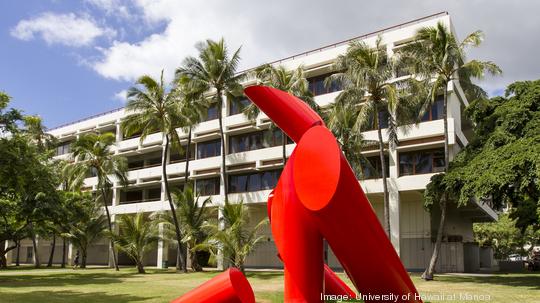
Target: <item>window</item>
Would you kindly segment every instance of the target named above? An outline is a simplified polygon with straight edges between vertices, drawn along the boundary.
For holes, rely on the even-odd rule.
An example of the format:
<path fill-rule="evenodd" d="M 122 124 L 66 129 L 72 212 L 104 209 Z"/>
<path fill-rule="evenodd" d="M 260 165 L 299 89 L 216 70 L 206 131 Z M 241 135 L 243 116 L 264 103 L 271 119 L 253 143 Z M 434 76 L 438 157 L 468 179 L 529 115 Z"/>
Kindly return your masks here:
<path fill-rule="evenodd" d="M 229 175 L 229 191 L 232 193 L 237 193 L 250 192 L 262 190 L 273 189 L 276 185 L 281 173 L 281 169 L 277 170 L 272 170 L 260 172 L 253 172 L 242 174 L 233 175 Z"/>
<path fill-rule="evenodd" d="M 282 132 L 278 128 L 273 130 L 267 130 L 243 134 L 236 135 L 229 137 L 229 153 L 235 153 L 266 148 L 270 147 L 279 146 L 282 144 Z M 293 141 L 288 137 L 287 144 L 293 143 Z"/>
<path fill-rule="evenodd" d="M 147 197 L 146 201 L 157 201 L 161 200 L 161 188 L 159 187 L 155 188 L 151 188 L 147 190 Z"/>
<path fill-rule="evenodd" d="M 229 115 L 233 115 L 242 113 L 243 110 L 251 103 L 250 100 L 245 97 L 242 97 L 238 98 L 232 98 L 229 104 Z"/>
<path fill-rule="evenodd" d="M 197 159 L 199 159 L 217 156 L 221 155 L 221 141 L 220 139 L 216 139 L 211 141 L 203 142 L 197 144 Z"/>
<path fill-rule="evenodd" d="M 444 171 L 445 162 L 444 157 L 444 150 L 439 149 L 435 150 L 425 150 L 402 153 L 399 154 L 399 176 L 432 173 L 440 172 Z"/>
<path fill-rule="evenodd" d="M 429 121 L 437 120 L 439 119 L 443 119 L 444 103 L 443 96 L 438 96 L 434 103 L 430 106 L 421 119 L 422 122 Z"/>
<path fill-rule="evenodd" d="M 381 163 L 380 158 L 381 157 L 377 156 L 366 157 L 366 163 L 363 163 L 363 178 L 366 179 L 371 179 L 382 178 Z M 389 160 L 388 156 L 385 156 L 385 167 L 386 175 L 388 178 L 389 174 Z"/>
<path fill-rule="evenodd" d="M 132 133 L 129 135 L 125 135 L 123 136 L 123 140 L 126 140 L 138 137 L 140 137 L 142 133 L 142 129 L 141 131 L 137 131 L 133 133 Z"/>
<path fill-rule="evenodd" d="M 327 88 L 324 83 L 326 78 L 332 75 L 334 73 L 328 73 L 321 75 L 317 76 L 308 78 L 309 89 L 313 94 L 315 96 L 329 93 L 341 90 L 341 85 L 335 82 L 331 82 L 333 83 Z"/>
<path fill-rule="evenodd" d="M 142 201 L 143 199 L 143 191 L 141 190 L 133 190 L 129 191 L 121 191 L 120 204 L 137 203 Z"/>
<path fill-rule="evenodd" d="M 218 118 L 218 110 L 217 103 L 214 103 L 210 105 L 209 106 L 207 109 L 207 113 L 206 117 L 204 117 L 203 121 L 208 121 L 213 120 Z"/>
<path fill-rule="evenodd" d="M 182 144 L 182 150 L 180 153 L 177 148 L 173 148 L 170 152 L 171 152 L 170 157 L 170 163 L 173 163 L 184 162 L 186 157 L 186 146 Z M 195 144 L 191 144 L 190 149 L 190 160 L 196 159 L 195 158 Z"/>
<path fill-rule="evenodd" d="M 67 141 L 69 142 L 59 143 L 61 144 L 57 146 L 56 150 L 56 154 L 57 156 L 69 153 L 70 151 L 71 145 L 71 141 Z"/>
<path fill-rule="evenodd" d="M 197 195 L 205 196 L 214 195 L 219 195 L 220 193 L 220 178 L 218 177 L 213 177 L 215 178 L 204 179 L 200 179 L 196 180 L 196 191 Z"/>

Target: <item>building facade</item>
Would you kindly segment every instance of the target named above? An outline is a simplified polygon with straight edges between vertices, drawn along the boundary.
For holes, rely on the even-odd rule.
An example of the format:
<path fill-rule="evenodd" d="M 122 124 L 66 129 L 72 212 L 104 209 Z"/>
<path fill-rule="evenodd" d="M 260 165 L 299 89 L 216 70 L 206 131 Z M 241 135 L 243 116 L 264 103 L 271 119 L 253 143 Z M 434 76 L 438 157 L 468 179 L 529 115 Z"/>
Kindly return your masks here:
<path fill-rule="evenodd" d="M 241 111 L 249 101 L 245 99 L 225 100 L 223 107 L 224 116 L 225 146 L 220 145 L 216 107 L 209 109 L 207 119 L 193 130 L 192 159 L 189 166 L 190 176 L 202 198 L 211 197 L 213 205 L 218 206 L 224 202 L 223 185 L 220 181 L 221 152 L 225 152 L 230 189 L 229 200 L 248 203 L 253 223 L 266 217 L 266 202 L 268 195 L 278 180 L 282 167 L 281 133 L 270 129 L 270 121 L 263 113 L 254 121 L 247 120 Z M 424 115 L 421 123 L 407 130 L 399 129 L 399 147 L 386 153 L 390 204 L 391 241 L 407 269 L 412 271 L 423 270 L 429 262 L 438 225 L 438 209 L 431 214 L 424 209 L 422 194 L 431 177 L 444 169 L 444 135 L 442 115 L 442 99 Z M 71 159 L 70 144 L 80 136 L 90 132 L 111 132 L 117 134 L 113 152 L 128 158 L 130 187 L 125 188 L 118 184 L 114 186 L 110 210 L 113 216 L 142 212 L 149 213 L 169 209 L 161 176 L 161 155 L 163 140 L 161 133 L 151 134 L 142 143 L 137 136 L 127 138 L 122 135 L 120 126 L 127 113 L 122 108 L 49 130 L 62 142 L 57 149 L 57 159 Z M 478 250 L 473 241 L 472 222 L 495 220 L 497 215 L 490 207 L 473 201 L 465 207 L 450 206 L 438 271 L 457 272 L 467 271 L 475 264 L 467 252 Z M 348 47 L 349 40 L 273 62 L 291 69 L 303 65 L 316 101 L 321 106 L 329 105 L 340 92 L 339 86 L 324 87 L 324 79 L 332 72 L 331 65 Z M 417 29 L 426 26 L 434 26 L 439 20 L 454 30 L 448 13 L 439 13 L 356 38 L 373 45 L 380 34 L 390 56 L 411 40 Z M 451 82 L 449 86 L 448 118 L 451 158 L 468 143 L 471 133 L 471 122 L 462 114 L 468 102 L 458 82 Z M 281 267 L 269 227 L 263 231 L 267 238 L 248 259 L 247 267 Z M 374 171 L 365 171 L 367 179 L 360 182 L 378 216 L 382 221 L 383 205 L 383 183 Z M 147 257 L 147 265 L 162 266 L 166 260 L 170 266 L 176 262 L 176 250 L 161 241 Z M 184 156 L 173 151 L 168 160 L 168 176 L 173 187 L 182 188 L 185 167 Z M 109 260 L 108 243 L 104 240 L 91 247 L 88 264 L 107 264 Z M 30 262 L 33 257 L 31 242 L 23 242 L 20 254 L 21 262 Z M 377 148 L 362 151 L 376 169 L 380 168 Z M 49 242 L 39 239 L 41 260 L 48 256 Z M 86 189 L 95 190 L 97 181 L 94 176 L 85 180 Z M 339 263 L 329 250 L 327 263 L 339 269 Z M 377 140 L 376 129 L 363 134 L 366 140 Z M 287 155 L 291 153 L 295 146 L 291 141 L 286 147 Z M 180 137 L 185 145 L 187 134 L 179 130 Z M 61 247 L 57 247 L 56 262 L 61 258 Z M 129 262 L 125 256 L 120 255 L 120 264 Z M 249 79 L 244 85 L 254 84 L 256 79 Z M 407 76 L 397 74 L 395 81 Z M 351 232 L 351 241 L 356 236 Z M 73 255 L 73 247 L 68 254 Z"/>

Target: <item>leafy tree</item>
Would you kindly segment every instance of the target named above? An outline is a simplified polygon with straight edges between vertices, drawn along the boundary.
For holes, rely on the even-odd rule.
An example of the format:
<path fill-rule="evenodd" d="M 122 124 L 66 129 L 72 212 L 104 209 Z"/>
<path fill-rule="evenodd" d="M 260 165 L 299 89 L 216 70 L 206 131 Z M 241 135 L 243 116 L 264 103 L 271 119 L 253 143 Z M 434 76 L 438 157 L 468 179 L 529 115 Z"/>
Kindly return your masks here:
<path fill-rule="evenodd" d="M 137 269 L 139 273 L 145 273 L 143 262 L 145 255 L 159 239 L 156 222 L 145 219 L 144 214 L 143 213 L 139 213 L 134 216 L 130 215 L 122 215 L 119 220 L 120 234 L 117 236 L 113 235 L 116 244 L 118 248 L 126 253 L 136 264 Z"/>
<path fill-rule="evenodd" d="M 419 29 L 414 37 L 414 41 L 403 48 L 403 54 L 409 64 L 411 70 L 417 78 L 424 79 L 425 85 L 428 89 L 428 96 L 422 104 L 419 117 L 423 115 L 434 102 L 437 96 L 442 92 L 444 100 L 443 115 L 445 140 L 444 144 L 445 156 L 445 172 L 448 172 L 449 161 L 448 128 L 448 85 L 454 81 L 459 81 L 466 93 L 469 100 L 485 96 L 485 92 L 471 82 L 471 78 L 482 79 L 486 71 L 491 74 L 500 74 L 501 70 L 497 65 L 489 61 L 485 62 L 476 60 L 467 61 L 465 54 L 467 48 L 479 46 L 482 40 L 482 34 L 479 30 L 472 33 L 459 43 L 454 35 L 441 21 L 435 27 L 426 27 Z M 447 204 L 448 196 L 442 195 L 440 201 L 441 216 L 433 253 L 428 267 L 422 276 L 425 280 L 432 280 L 434 271 L 439 255 L 446 219 Z"/>
<path fill-rule="evenodd" d="M 151 77 L 146 75 L 139 78 L 136 83 L 144 88 L 142 89 L 136 86 L 129 89 L 128 94 L 128 102 L 126 106 L 126 111 L 130 114 L 123 122 L 122 127 L 125 134 L 130 135 L 136 133 L 141 133 L 140 139 L 141 143 L 150 134 L 158 132 L 162 132 L 165 144 L 162 149 L 162 177 L 175 229 L 177 242 L 180 243 L 178 253 L 177 270 L 187 271 L 183 245 L 180 241 L 182 237 L 180 228 L 180 224 L 176 215 L 167 173 L 167 160 L 171 145 L 180 148 L 180 140 L 176 130 L 178 127 L 185 126 L 184 119 L 175 92 L 167 92 L 164 84 L 162 71 L 159 82 Z M 189 152 L 189 145 L 187 148 Z"/>
<path fill-rule="evenodd" d="M 77 160 L 65 167 L 64 174 L 68 176 L 66 179 L 70 181 L 72 189 L 80 189 L 84 181 L 88 176 L 93 175 L 97 177 L 97 190 L 96 201 L 101 200 L 105 210 L 110 234 L 114 234 L 108 205 L 111 200 L 110 194 L 113 184 L 112 175 L 123 185 L 127 185 L 127 162 L 125 157 L 113 154 L 111 149 L 116 139 L 114 134 L 109 132 L 102 134 L 92 133 L 80 136 L 72 145 L 73 156 Z M 110 246 L 113 258 L 114 267 L 118 271 L 119 269 L 113 243 L 111 238 Z"/>
<path fill-rule="evenodd" d="M 502 213 L 499 217 L 497 222 L 483 223 L 476 223 L 473 225 L 475 240 L 481 246 L 489 246 L 493 248 L 495 258 L 500 259 L 505 259 L 512 254 L 524 255 L 524 246 L 527 244 L 534 246 L 535 242 L 527 243 L 527 236 L 531 236 L 531 229 L 528 229 L 523 232 L 518 228 L 516 226 L 516 219 L 511 219 L 508 213 Z"/>
<path fill-rule="evenodd" d="M 489 99 L 479 99 L 471 103 L 466 112 L 472 119 L 474 123 L 475 139 L 455 157 L 446 175 L 439 175 L 432 179 L 425 194 L 427 205 L 436 203 L 446 191 L 451 201 L 455 201 L 460 205 L 466 204 L 472 199 L 476 199 L 483 203 L 489 203 L 496 209 L 506 205 L 510 206 L 510 219 L 515 220 L 515 225 L 524 234 L 530 225 L 534 236 L 540 228 L 540 167 L 540 97 L 540 80 L 516 82 L 508 86 L 505 97 L 496 97 Z M 537 243 L 538 239 L 530 241 Z"/>
<path fill-rule="evenodd" d="M 284 66 L 275 66 L 267 64 L 258 67 L 255 71 L 255 75 L 263 84 L 286 92 L 297 97 L 303 101 L 316 111 L 319 111 L 319 107 L 314 100 L 313 95 L 309 89 L 309 84 L 306 78 L 303 66 L 300 66 L 293 70 L 289 70 Z M 260 112 L 260 110 L 254 103 L 250 103 L 243 111 L 244 115 L 251 120 L 256 119 Z M 287 160 L 286 149 L 287 140 L 288 138 L 282 130 L 282 160 L 285 165 Z"/>
<path fill-rule="evenodd" d="M 327 85 L 337 81 L 344 89 L 336 98 L 335 102 L 358 108 L 354 111 L 357 115 L 354 127 L 355 132 L 360 132 L 375 125 L 377 130 L 384 196 L 384 218 L 383 223 L 386 233 L 390 237 L 389 201 L 386 169 L 385 146 L 382 130 L 385 126 L 383 120 L 387 120 L 386 133 L 391 147 L 398 145 L 397 130 L 398 125 L 406 125 L 410 123 L 412 107 L 404 91 L 408 86 L 390 80 L 394 78 L 396 69 L 401 66 L 401 61 L 394 57 L 388 57 L 386 46 L 382 45 L 382 40 L 379 36 L 373 49 L 363 41 L 355 41 L 351 42 L 345 54 L 337 58 L 334 69 L 339 72 L 326 79 Z"/>
<path fill-rule="evenodd" d="M 268 223 L 268 219 L 264 219 L 259 222 L 253 227 L 250 224 L 249 208 L 241 201 L 234 204 L 227 202 L 222 206 L 222 211 L 223 215 L 216 224 L 211 223 L 205 224 L 210 236 L 206 242 L 198 246 L 200 249 L 209 249 L 213 255 L 217 255 L 218 250 L 222 250 L 224 256 L 230 264 L 244 272 L 244 263 L 249 254 L 253 252 L 256 247 L 265 237 L 259 235 L 260 230 Z"/>
<path fill-rule="evenodd" d="M 70 215 L 66 218 L 69 225 L 68 231 L 62 234 L 62 236 L 69 239 L 81 253 L 81 268 L 86 268 L 86 264 L 88 253 L 88 247 L 100 238 L 105 235 L 107 228 L 107 217 L 103 214 L 102 210 L 93 200 L 92 196 L 87 192 L 70 192 L 65 195 L 66 203 L 70 210 Z"/>
<path fill-rule="evenodd" d="M 240 59 L 240 49 L 237 49 L 231 56 L 225 42 L 222 38 L 218 41 L 208 40 L 196 46 L 199 52 L 198 58 L 192 57 L 187 57 L 176 71 L 177 78 L 186 77 L 189 81 L 192 88 L 197 88 L 201 94 L 214 90 L 214 92 L 209 99 L 211 104 L 215 104 L 217 108 L 221 141 L 221 175 L 224 186 L 224 191 L 225 200 L 228 201 L 228 184 L 227 175 L 225 143 L 223 124 L 223 99 L 224 95 L 231 98 L 242 94 L 243 87 L 240 83 L 245 75 L 236 73 Z"/>
<path fill-rule="evenodd" d="M 16 109 L 11 108 L 7 110 L 7 107 L 11 99 L 11 97 L 5 93 L 0 91 L 0 134 L 17 132 L 18 130 L 17 122 L 22 119 L 22 115 L 20 111 Z"/>

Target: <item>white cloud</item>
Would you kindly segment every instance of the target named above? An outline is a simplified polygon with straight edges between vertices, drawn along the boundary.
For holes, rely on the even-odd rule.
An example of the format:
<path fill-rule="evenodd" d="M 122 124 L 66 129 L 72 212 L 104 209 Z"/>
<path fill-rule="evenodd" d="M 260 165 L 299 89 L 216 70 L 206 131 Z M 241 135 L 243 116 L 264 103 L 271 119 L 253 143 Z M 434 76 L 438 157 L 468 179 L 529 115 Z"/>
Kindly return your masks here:
<path fill-rule="evenodd" d="M 95 7 L 104 11 L 107 15 L 114 16 L 122 18 L 129 18 L 131 15 L 130 11 L 127 5 L 121 0 L 83 0 L 87 3 Z"/>
<path fill-rule="evenodd" d="M 45 41 L 48 45 L 59 44 L 74 47 L 90 46 L 97 38 L 102 36 L 111 38 L 116 35 L 116 31 L 105 27 L 99 27 L 91 17 L 84 15 L 78 16 L 73 13 L 65 14 L 57 14 L 50 12 L 46 12 L 34 18 L 19 21 L 15 27 L 11 29 L 10 34 L 16 38 L 25 41 L 29 41 L 39 37 Z"/>
<path fill-rule="evenodd" d="M 534 56 L 534 50 L 540 49 L 540 40 L 530 37 L 536 37 L 540 22 L 535 13 L 540 10 L 540 1 L 521 1 L 519 6 L 510 6 L 504 0 L 476 1 L 436 1 L 412 0 L 405 2 L 383 0 L 369 4 L 354 0 L 341 0 L 338 5 L 333 1 L 299 0 L 295 1 L 279 0 L 263 2 L 248 0 L 216 0 L 194 1 L 160 0 L 134 0 L 129 9 L 141 26 L 149 25 L 148 29 L 157 24 L 160 31 L 134 42 L 115 41 L 107 47 L 102 47 L 99 59 L 89 62 L 93 69 L 105 78 L 126 81 L 132 81 L 144 73 L 158 77 L 161 70 L 165 68 L 166 79 L 171 80 L 175 68 L 179 66 L 184 56 L 197 54 L 194 48 L 195 43 L 208 38 L 217 39 L 224 37 L 232 51 L 242 45 L 242 58 L 241 69 L 252 67 L 258 64 L 286 57 L 301 52 L 442 11 L 449 11 L 459 38 L 479 28 L 486 33 L 486 40 L 479 49 L 470 52 L 468 57 L 483 60 L 492 60 L 500 65 L 504 72 L 502 77 L 489 77 L 479 83 L 489 92 L 499 90 L 512 81 L 537 78 L 540 62 Z M 87 0 L 109 2 L 118 0 Z"/>
<path fill-rule="evenodd" d="M 127 99 L 127 90 L 122 90 L 114 94 L 113 99 L 117 100 L 123 103 L 126 103 Z"/>

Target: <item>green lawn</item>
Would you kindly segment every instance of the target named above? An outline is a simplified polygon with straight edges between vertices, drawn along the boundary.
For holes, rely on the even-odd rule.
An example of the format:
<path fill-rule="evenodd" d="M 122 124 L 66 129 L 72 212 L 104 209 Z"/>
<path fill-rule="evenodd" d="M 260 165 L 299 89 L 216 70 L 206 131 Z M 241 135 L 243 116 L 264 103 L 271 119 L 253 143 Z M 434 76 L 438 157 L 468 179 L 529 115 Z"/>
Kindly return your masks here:
<path fill-rule="evenodd" d="M 149 269 L 146 275 L 136 274 L 134 269 L 123 268 L 118 273 L 111 269 L 93 268 L 84 270 L 60 269 L 41 269 L 37 270 L 27 267 L 16 269 L 0 270 L 0 302 L 82 302 L 86 303 L 97 302 L 167 302 L 214 276 L 216 272 L 177 274 L 172 271 Z M 413 275 L 413 279 L 421 294 L 426 295 L 430 294 L 461 295 L 468 294 L 490 296 L 489 302 L 540 302 L 540 274 L 503 274 L 487 276 L 469 276 L 441 275 L 437 277 L 437 281 L 427 282 L 420 280 L 417 275 Z M 283 277 L 281 272 L 249 272 L 248 278 L 254 289 L 258 302 L 282 302 Z M 458 302 L 459 300 L 447 300 L 443 302 Z M 485 301 L 468 301 L 472 302 L 487 302 Z"/>

